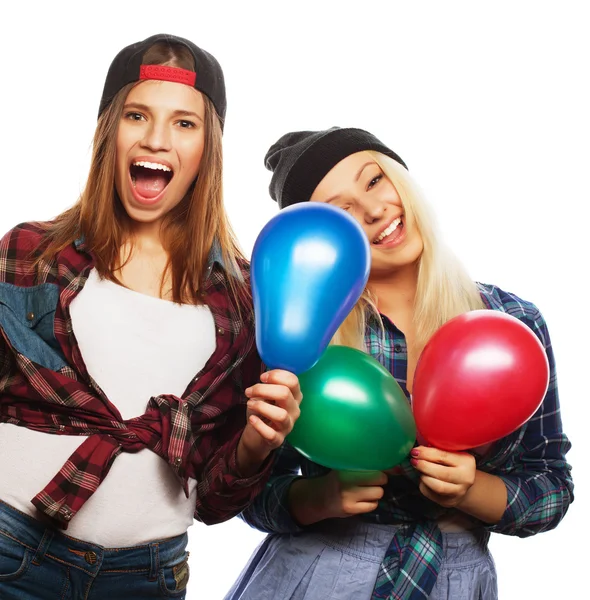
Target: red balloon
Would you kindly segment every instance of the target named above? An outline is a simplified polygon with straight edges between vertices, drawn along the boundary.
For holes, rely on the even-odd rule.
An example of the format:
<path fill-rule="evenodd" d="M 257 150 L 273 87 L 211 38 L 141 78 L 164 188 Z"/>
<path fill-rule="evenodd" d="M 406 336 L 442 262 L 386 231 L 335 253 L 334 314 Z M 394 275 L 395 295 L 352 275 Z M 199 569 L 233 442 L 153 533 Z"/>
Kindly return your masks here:
<path fill-rule="evenodd" d="M 534 414 L 541 404 L 546 393 L 549 381 L 549 364 L 544 348 L 532 330 L 519 320 L 505 313 L 492 310 L 476 310 L 453 318 L 436 331 L 423 350 L 415 370 L 412 394 L 412 405 L 417 428 L 428 443 L 434 447 L 450 451 L 460 451 L 477 447 L 498 440 L 519 428 Z"/>

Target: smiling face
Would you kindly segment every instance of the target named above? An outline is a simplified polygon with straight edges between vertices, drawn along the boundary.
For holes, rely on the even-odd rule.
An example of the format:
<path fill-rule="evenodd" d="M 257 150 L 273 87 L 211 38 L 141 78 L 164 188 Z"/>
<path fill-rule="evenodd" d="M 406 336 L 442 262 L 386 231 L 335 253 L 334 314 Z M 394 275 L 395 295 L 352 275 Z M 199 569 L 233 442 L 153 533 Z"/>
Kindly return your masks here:
<path fill-rule="evenodd" d="M 159 225 L 166 214 L 184 198 L 198 174 L 205 143 L 205 104 L 202 94 L 191 87 L 179 83 L 160 81 L 145 81 L 133 87 L 127 96 L 118 129 L 116 144 L 115 186 L 125 210 L 135 225 Z"/>
<path fill-rule="evenodd" d="M 372 261 L 371 266 L 371 279 L 382 276 L 416 263 L 423 251 L 423 240 L 410 214 L 406 215 L 400 196 L 391 182 L 384 174 L 381 168 L 367 152 L 358 152 L 343 159 L 330 170 L 315 189 L 310 200 L 329 203 L 346 211 L 358 221 L 367 235 L 371 246 Z"/>

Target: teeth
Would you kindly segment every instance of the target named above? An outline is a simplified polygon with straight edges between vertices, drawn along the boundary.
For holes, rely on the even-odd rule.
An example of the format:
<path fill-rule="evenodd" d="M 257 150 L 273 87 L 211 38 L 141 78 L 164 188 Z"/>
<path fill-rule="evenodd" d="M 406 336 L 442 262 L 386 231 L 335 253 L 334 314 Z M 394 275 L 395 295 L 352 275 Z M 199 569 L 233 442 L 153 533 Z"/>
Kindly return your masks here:
<path fill-rule="evenodd" d="M 401 217 L 399 217 L 393 221 L 390 226 L 386 229 L 375 239 L 373 243 L 378 243 L 393 232 L 400 224 L 401 222 Z"/>
<path fill-rule="evenodd" d="M 133 165 L 155 170 L 161 170 L 170 173 L 171 169 L 165 165 L 157 163 L 150 162 L 144 161 L 134 161 Z"/>

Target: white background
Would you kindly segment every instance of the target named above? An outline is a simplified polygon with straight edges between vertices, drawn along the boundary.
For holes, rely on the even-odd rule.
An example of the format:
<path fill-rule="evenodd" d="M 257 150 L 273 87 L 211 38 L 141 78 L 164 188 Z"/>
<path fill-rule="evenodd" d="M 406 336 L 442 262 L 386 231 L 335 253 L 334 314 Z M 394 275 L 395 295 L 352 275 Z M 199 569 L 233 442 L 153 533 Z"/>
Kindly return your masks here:
<path fill-rule="evenodd" d="M 0 226 L 2 233 L 22 220 L 50 218 L 75 202 L 87 172 L 90 147 L 103 81 L 112 58 L 124 46 L 160 31 L 184 36 L 216 55 L 224 69 L 229 97 L 225 142 L 225 184 L 227 208 L 244 249 L 249 254 L 257 234 L 277 208 L 266 193 L 270 175 L 262 164 L 267 149 L 284 132 L 299 129 L 322 129 L 335 125 L 369 129 L 401 155 L 435 207 L 448 240 L 476 279 L 496 284 L 536 303 L 547 318 L 556 353 L 565 430 L 575 444 L 568 457 L 573 464 L 577 498 L 558 530 L 523 540 L 494 535 L 491 545 L 497 563 L 501 600 L 516 600 L 582 597 L 587 577 L 582 552 L 588 538 L 588 404 L 589 398 L 588 237 L 590 94 L 588 90 L 590 45 L 585 2 L 499 1 L 493 3 L 451 1 L 273 2 L 176 1 L 101 2 L 4 2 L 0 24 L 1 177 Z M 191 569 L 189 599 L 220 600 L 262 536 L 237 519 L 212 528 L 196 524 L 190 531 Z"/>

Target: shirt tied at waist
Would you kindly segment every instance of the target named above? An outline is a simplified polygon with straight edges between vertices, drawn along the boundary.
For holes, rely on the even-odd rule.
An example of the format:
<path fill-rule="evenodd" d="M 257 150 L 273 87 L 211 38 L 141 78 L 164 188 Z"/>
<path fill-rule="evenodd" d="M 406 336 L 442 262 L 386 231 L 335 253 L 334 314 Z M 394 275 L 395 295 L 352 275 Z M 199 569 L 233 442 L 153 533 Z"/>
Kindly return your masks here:
<path fill-rule="evenodd" d="M 115 459 L 122 451 L 132 453 L 148 448 L 167 461 L 182 483 L 185 494 L 188 498 L 188 476 L 194 474 L 187 463 L 185 450 L 187 443 L 191 448 L 195 441 L 191 428 L 187 402 L 170 395 L 151 398 L 145 415 L 117 423 L 112 421 L 107 425 L 101 418 L 100 433 L 92 433 L 73 453 L 53 479 L 31 501 L 35 507 L 64 529 L 84 504 L 93 494 L 108 474 Z M 77 433 L 81 434 L 88 433 L 88 429 L 80 428 Z M 169 440 L 165 445 L 162 439 Z"/>

